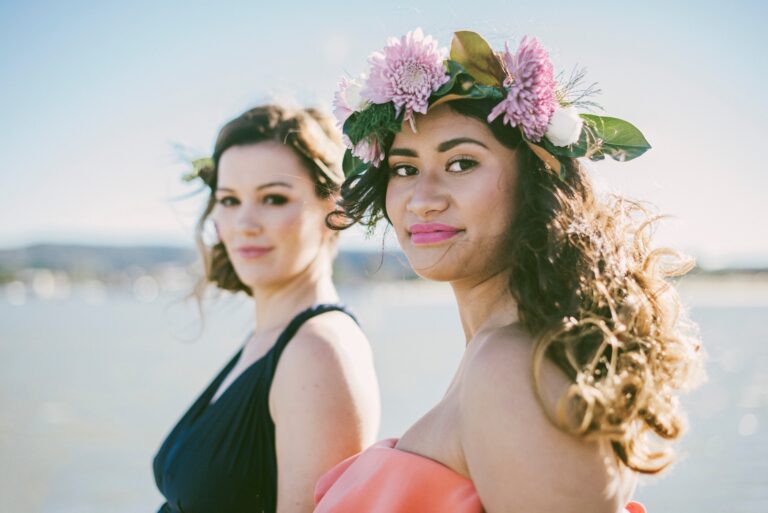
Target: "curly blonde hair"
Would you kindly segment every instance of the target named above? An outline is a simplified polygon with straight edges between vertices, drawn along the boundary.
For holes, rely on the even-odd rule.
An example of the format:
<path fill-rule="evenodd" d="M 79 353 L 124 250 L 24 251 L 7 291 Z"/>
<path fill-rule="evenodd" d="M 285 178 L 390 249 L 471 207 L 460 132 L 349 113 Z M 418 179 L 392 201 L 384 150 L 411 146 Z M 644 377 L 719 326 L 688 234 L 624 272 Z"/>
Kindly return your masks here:
<path fill-rule="evenodd" d="M 547 229 L 534 256 L 530 240 L 522 236 L 511 245 L 516 247 L 510 289 L 518 301 L 522 322 L 535 336 L 532 371 L 539 400 L 553 422 L 568 432 L 589 438 L 607 440 L 620 460 L 635 471 L 654 474 L 664 469 L 675 459 L 669 441 L 679 437 L 685 425 L 677 394 L 697 384 L 703 376 L 701 344 L 696 327 L 688 318 L 670 278 L 683 275 L 693 267 L 692 260 L 669 248 L 652 248 L 652 227 L 660 217 L 650 215 L 642 205 L 616 195 L 600 200 L 595 197 L 583 168 L 575 161 L 570 162 L 568 185 L 549 180 L 549 200 L 554 203 L 538 219 Z M 573 382 L 553 412 L 544 405 L 539 385 L 541 364 L 545 357 L 555 362 Z M 524 222 L 534 222 L 535 208 L 524 216 Z M 532 265 L 537 275 L 525 277 Z"/>
<path fill-rule="evenodd" d="M 658 473 L 673 461 L 673 450 L 668 442 L 679 437 L 685 424 L 677 397 L 679 392 L 695 385 L 702 375 L 702 351 L 695 325 L 689 321 L 669 278 L 685 274 L 694 264 L 687 258 L 670 249 L 652 249 L 651 232 L 657 217 L 651 216 L 640 204 L 615 196 L 603 200 L 597 199 L 584 168 L 575 158 L 565 161 L 565 179 L 558 177 L 522 142 L 519 131 L 496 121 L 487 125 L 503 145 L 517 149 L 519 177 L 513 204 L 515 215 L 503 248 L 510 271 L 509 290 L 516 301 L 521 324 L 534 338 L 533 363 L 534 387 L 541 406 L 555 425 L 577 436 L 607 440 L 620 461 L 637 472 Z M 371 228 L 386 216 L 385 198 L 389 175 L 386 163 L 348 178 L 342 186 L 340 208 L 327 218 L 328 225 L 340 230 L 359 222 Z M 543 402 L 540 386 L 540 367 L 545 357 L 555 363 L 573 383 L 553 411 Z M 456 112 L 485 122 L 494 102 L 483 100 L 458 100 L 447 103 Z"/>

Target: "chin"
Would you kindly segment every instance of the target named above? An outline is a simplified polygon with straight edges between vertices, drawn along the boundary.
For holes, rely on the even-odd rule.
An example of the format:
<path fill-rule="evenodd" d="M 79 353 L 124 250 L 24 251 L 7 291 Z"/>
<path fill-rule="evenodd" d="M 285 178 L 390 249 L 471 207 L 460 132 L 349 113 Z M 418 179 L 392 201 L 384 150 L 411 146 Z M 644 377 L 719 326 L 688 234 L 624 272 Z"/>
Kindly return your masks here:
<path fill-rule="evenodd" d="M 255 268 L 253 265 L 234 266 L 236 274 L 242 283 L 246 285 L 251 289 L 264 287 L 264 285 L 274 280 L 274 273 L 266 266 L 260 269 Z"/>
<path fill-rule="evenodd" d="M 436 252 L 431 255 L 412 255 L 406 254 L 410 265 L 416 274 L 425 279 L 433 281 L 448 282 L 461 278 L 465 273 L 466 268 L 461 265 L 444 252 L 438 253 Z"/>

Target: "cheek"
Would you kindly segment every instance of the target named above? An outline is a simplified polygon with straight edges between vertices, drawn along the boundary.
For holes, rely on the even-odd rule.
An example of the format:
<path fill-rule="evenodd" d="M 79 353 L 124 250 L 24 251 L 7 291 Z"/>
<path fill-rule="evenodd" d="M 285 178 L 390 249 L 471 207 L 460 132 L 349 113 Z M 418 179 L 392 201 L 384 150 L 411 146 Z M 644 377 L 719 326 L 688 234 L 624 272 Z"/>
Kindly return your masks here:
<path fill-rule="evenodd" d="M 305 246 L 308 250 L 310 246 L 314 246 L 322 237 L 324 227 L 324 219 L 319 208 L 310 204 L 295 204 L 290 207 L 276 213 L 270 225 L 273 237 L 284 242 L 292 252 L 299 251 Z"/>
<path fill-rule="evenodd" d="M 482 180 L 472 188 L 467 188 L 466 194 L 473 196 L 467 203 L 471 204 L 472 216 L 476 222 L 485 227 L 484 231 L 490 235 L 499 235 L 506 232 L 510 228 L 515 196 L 514 185 L 515 181 L 511 171 L 505 169 L 500 173 L 495 173 L 486 180 Z"/>
<path fill-rule="evenodd" d="M 217 205 L 211 212 L 208 218 L 213 225 L 215 231 L 219 239 L 225 241 L 229 238 L 232 228 L 232 216 L 231 212 Z"/>
<path fill-rule="evenodd" d="M 387 215 L 396 230 L 400 228 L 402 223 L 404 210 L 403 205 L 405 195 L 403 188 L 390 181 L 387 188 L 385 198 L 385 207 Z"/>
<path fill-rule="evenodd" d="M 507 243 L 512 225 L 512 214 L 514 206 L 514 189 L 509 187 L 507 180 L 498 180 L 500 181 L 487 184 L 479 191 L 475 208 L 472 213 L 472 222 L 476 229 L 472 253 L 472 259 L 468 266 L 478 272 L 491 272 L 505 267 L 508 263 Z"/>

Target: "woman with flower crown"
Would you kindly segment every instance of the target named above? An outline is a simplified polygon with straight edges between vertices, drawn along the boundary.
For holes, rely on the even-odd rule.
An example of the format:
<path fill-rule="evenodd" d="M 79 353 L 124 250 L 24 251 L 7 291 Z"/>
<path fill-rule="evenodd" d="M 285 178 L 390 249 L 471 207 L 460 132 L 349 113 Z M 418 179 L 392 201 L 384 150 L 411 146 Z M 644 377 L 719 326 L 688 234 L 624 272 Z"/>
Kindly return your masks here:
<path fill-rule="evenodd" d="M 335 228 L 390 222 L 413 269 L 424 278 L 449 282 L 456 297 L 466 342 L 465 353 L 443 398 L 397 440 L 382 441 L 335 467 L 317 483 L 315 513 L 434 512 L 487 513 L 644 511 L 631 500 L 638 473 L 659 473 L 674 460 L 669 443 L 680 435 L 683 424 L 676 394 L 697 379 L 701 360 L 700 344 L 667 278 L 687 271 L 690 263 L 672 250 L 652 248 L 649 236 L 652 220 L 638 204 L 617 196 L 601 198 L 594 192 L 582 159 L 600 160 L 606 156 L 622 161 L 638 157 L 650 147 L 640 132 L 626 121 L 576 111 L 590 105 L 575 79 L 557 84 L 548 55 L 536 39 L 523 38 L 517 51 L 496 52 L 475 32 L 455 32 L 449 54 L 418 30 L 390 43 L 370 58 L 371 69 L 365 82 L 344 80 L 334 104 L 348 147 L 340 208 L 328 221 Z"/>
<path fill-rule="evenodd" d="M 206 207 L 198 224 L 197 236 L 206 270 L 201 286 L 215 285 L 219 289 L 249 295 L 255 306 L 254 329 L 237 352 L 172 429 L 153 461 L 155 480 L 166 501 L 159 512 L 260 513 L 299 513 L 312 511 L 314 485 L 321 473 L 374 441 L 379 419 L 379 396 L 369 343 L 349 311 L 340 302 L 330 274 L 339 234 L 327 228 L 325 218 L 333 209 L 343 176 L 341 168 L 342 146 L 331 118 L 313 109 L 297 109 L 265 104 L 247 111 L 221 128 L 212 157 L 196 160 L 190 179 L 200 178 L 208 191 Z M 202 230 L 212 221 L 219 239 L 209 246 L 203 243 Z"/>

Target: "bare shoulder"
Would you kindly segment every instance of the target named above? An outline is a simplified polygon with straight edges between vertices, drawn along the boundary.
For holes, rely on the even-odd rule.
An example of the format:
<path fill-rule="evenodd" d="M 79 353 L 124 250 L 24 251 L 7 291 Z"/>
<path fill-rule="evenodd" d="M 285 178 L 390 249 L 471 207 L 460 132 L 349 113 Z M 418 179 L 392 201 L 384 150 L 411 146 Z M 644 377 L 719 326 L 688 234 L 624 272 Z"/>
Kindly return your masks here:
<path fill-rule="evenodd" d="M 338 370 L 345 365 L 351 364 L 360 359 L 370 358 L 370 345 L 365 335 L 356 322 L 348 315 L 337 311 L 315 316 L 305 322 L 300 328 L 286 347 L 281 358 L 281 366 L 290 367 L 293 371 L 324 372 Z"/>
<path fill-rule="evenodd" d="M 366 439 L 374 436 L 379 414 L 379 392 L 370 345 L 365 335 L 354 320 L 342 312 L 328 312 L 307 320 L 299 329 L 285 348 L 276 369 L 270 395 L 270 408 L 275 418 L 294 418 L 298 415 L 324 415 L 330 418 L 353 417 L 365 420 Z"/>
<path fill-rule="evenodd" d="M 522 371 L 526 371 L 531 358 L 532 338 L 527 332 L 517 325 L 511 325 L 478 334 L 470 343 L 467 350 L 466 375 L 465 387 L 470 393 L 475 387 L 495 386 L 499 380 L 508 383 L 510 379 L 523 380 Z"/>
<path fill-rule="evenodd" d="M 362 450 L 374 441 L 378 429 L 379 415 L 378 389 L 369 344 L 360 328 L 348 315 L 338 312 L 327 312 L 309 319 L 297 331 L 285 348 L 276 369 L 269 396 L 270 411 L 275 424 L 275 440 L 278 465 L 278 504 L 294 504 L 300 496 L 308 508 L 312 503 L 312 489 L 322 474 L 344 459 Z"/>
<path fill-rule="evenodd" d="M 616 468 L 605 448 L 563 432 L 550 421 L 535 393 L 532 366 L 533 338 L 519 326 L 510 326 L 483 333 L 470 343 L 461 388 L 460 438 L 468 469 L 488 513 L 512 511 L 571 511 L 616 512 L 628 497 L 628 484 L 617 477 Z M 550 409 L 569 385 L 568 379 L 552 362 L 544 361 L 539 378 L 544 404 Z"/>
<path fill-rule="evenodd" d="M 511 325 L 482 333 L 470 343 L 467 356 L 463 393 L 467 398 L 467 404 L 482 406 L 493 406 L 480 398 L 487 396 L 493 400 L 502 400 L 513 403 L 516 411 L 539 415 L 544 421 L 544 413 L 535 395 L 532 365 L 534 341 L 531 335 L 518 325 Z M 551 361 L 545 360 L 542 365 L 539 381 L 546 399 L 555 402 L 570 384 L 567 377 Z M 515 414 L 506 410 L 498 414 Z M 488 396 L 489 391 L 496 392 Z"/>

